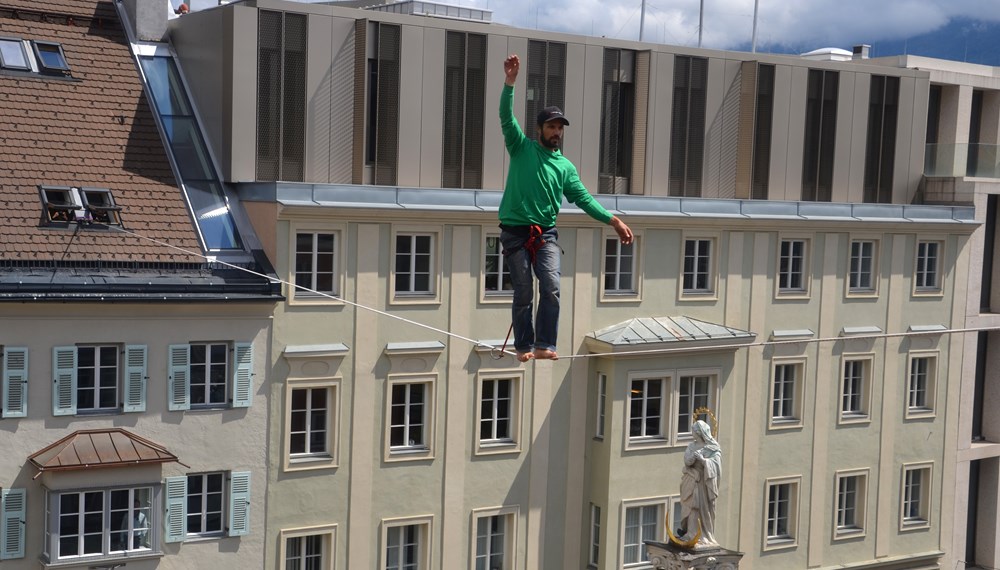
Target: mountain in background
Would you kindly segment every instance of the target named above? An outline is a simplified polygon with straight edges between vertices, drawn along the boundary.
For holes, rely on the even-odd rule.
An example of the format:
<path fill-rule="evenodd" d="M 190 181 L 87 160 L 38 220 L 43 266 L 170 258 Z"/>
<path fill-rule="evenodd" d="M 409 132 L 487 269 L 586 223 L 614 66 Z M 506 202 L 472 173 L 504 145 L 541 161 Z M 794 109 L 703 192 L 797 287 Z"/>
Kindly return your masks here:
<path fill-rule="evenodd" d="M 874 40 L 862 39 L 854 43 L 865 43 L 871 45 L 870 57 L 875 58 L 907 54 L 1000 67 L 1000 23 L 978 21 L 964 18 L 952 20 L 948 25 L 931 32 L 899 40 Z M 817 45 L 803 46 L 771 45 L 759 46 L 758 51 L 770 53 L 798 54 L 826 47 L 837 47 L 850 50 L 854 44 L 849 45 Z M 750 42 L 736 49 L 740 51 L 750 51 Z"/>

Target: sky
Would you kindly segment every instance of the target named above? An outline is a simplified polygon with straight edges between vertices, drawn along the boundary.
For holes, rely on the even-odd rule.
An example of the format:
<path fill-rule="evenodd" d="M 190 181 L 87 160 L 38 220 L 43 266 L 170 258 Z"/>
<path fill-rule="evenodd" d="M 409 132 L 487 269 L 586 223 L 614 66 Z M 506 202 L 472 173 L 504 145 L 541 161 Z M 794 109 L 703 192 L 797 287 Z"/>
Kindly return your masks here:
<path fill-rule="evenodd" d="M 823 47 L 851 48 L 855 44 L 904 39 L 939 29 L 955 17 L 990 22 L 1000 22 L 1000 0 L 758 0 L 757 46 L 759 51 L 766 51 L 766 45 L 782 45 L 806 51 Z M 633 40 L 639 39 L 642 0 L 450 0 L 451 3 L 492 10 L 494 22 L 520 27 Z M 731 49 L 750 44 L 753 28 L 754 0 L 646 0 L 643 40 L 652 42 L 686 46 L 698 46 L 700 5 L 704 6 L 702 48 Z"/>
<path fill-rule="evenodd" d="M 1000 0 L 757 0 L 758 18 L 757 49 L 763 52 L 769 51 L 768 46 L 783 46 L 785 50 L 804 52 L 825 47 L 849 49 L 856 44 L 901 40 L 936 30 L 956 17 L 984 22 L 1000 22 Z M 524 28 L 633 40 L 638 40 L 643 0 L 431 0 L 439 2 L 491 10 L 494 22 Z M 646 0 L 643 40 L 651 42 L 693 47 L 698 46 L 700 6 L 704 6 L 702 47 L 720 49 L 748 49 L 751 40 L 753 27 L 754 0 Z M 218 0 L 190 0 L 194 9 L 218 4 Z"/>

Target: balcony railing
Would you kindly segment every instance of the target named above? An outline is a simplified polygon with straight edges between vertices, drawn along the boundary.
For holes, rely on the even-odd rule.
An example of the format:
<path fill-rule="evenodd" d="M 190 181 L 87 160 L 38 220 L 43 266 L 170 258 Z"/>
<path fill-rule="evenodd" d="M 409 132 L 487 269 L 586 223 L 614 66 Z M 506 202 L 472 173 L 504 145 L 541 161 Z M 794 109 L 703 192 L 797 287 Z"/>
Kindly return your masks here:
<path fill-rule="evenodd" d="M 1000 145 L 983 144 L 975 143 L 947 144 L 926 144 L 924 175 L 930 177 L 967 177 L 1000 178 Z"/>

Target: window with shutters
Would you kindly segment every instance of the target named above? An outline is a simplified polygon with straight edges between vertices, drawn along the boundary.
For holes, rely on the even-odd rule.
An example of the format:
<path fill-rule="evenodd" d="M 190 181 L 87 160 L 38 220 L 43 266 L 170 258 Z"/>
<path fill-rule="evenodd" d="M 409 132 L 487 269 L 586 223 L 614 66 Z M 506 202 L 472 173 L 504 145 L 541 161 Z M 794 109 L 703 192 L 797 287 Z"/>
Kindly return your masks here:
<path fill-rule="evenodd" d="M 251 474 L 247 472 L 214 472 L 167 478 L 165 482 L 166 507 L 165 512 L 166 542 L 176 542 L 207 537 L 240 536 L 250 534 L 250 488 Z"/>
<path fill-rule="evenodd" d="M 72 562 L 88 563 L 130 559 L 145 555 L 157 555 L 161 550 L 162 520 L 160 513 L 160 485 L 102 488 L 68 491 L 48 491 L 43 561 L 49 563 Z"/>
<path fill-rule="evenodd" d="M 867 139 L 866 144 L 863 201 L 871 203 L 891 203 L 896 144 L 900 83 L 900 78 L 880 75 L 872 75 L 870 81 Z"/>
<path fill-rule="evenodd" d="M 0 381 L 2 381 L 2 411 L 0 411 L 0 418 L 14 418 L 25 417 L 27 413 L 28 379 L 28 349 L 24 347 L 0 346 L 0 352 L 3 356 L 0 360 Z"/>
<path fill-rule="evenodd" d="M 254 388 L 253 377 L 253 346 L 249 343 L 211 342 L 199 342 L 190 344 L 172 345 L 168 348 L 168 410 L 204 409 L 251 406 Z"/>
<path fill-rule="evenodd" d="M 689 197 L 701 197 L 702 188 L 705 135 L 708 60 L 704 58 L 675 55 L 673 85 L 674 94 L 672 108 L 668 187 L 670 196 Z"/>
<path fill-rule="evenodd" d="M 147 350 L 145 345 L 114 345 L 93 345 L 59 346 L 53 348 L 53 387 L 52 391 L 53 415 L 57 416 L 123 412 L 142 412 L 146 410 L 147 370 Z"/>
<path fill-rule="evenodd" d="M 306 15 L 260 9 L 258 13 L 257 123 L 256 176 L 259 181 L 300 181 L 304 180 L 305 120 L 306 97 L 305 90 L 307 50 L 307 19 Z"/>
<path fill-rule="evenodd" d="M 446 38 L 442 164 L 442 186 L 448 188 L 482 188 L 483 150 L 485 111 L 485 77 L 487 44 L 485 35 L 460 32 L 448 31 Z"/>
<path fill-rule="evenodd" d="M 566 44 L 562 43 L 536 40 L 529 40 L 525 86 L 526 111 L 524 124 L 528 126 L 528 136 L 532 137 L 538 113 L 547 106 L 557 106 L 565 111 L 566 67 Z"/>
<path fill-rule="evenodd" d="M 368 68 L 365 163 L 374 170 L 371 182 L 377 185 L 395 185 L 397 176 L 399 115 L 400 109 L 400 70 L 401 26 L 379 22 L 369 22 L 369 33 L 373 39 L 374 52 L 369 53 Z"/>
<path fill-rule="evenodd" d="M 315 380 L 289 379 L 286 383 L 285 442 L 286 448 L 285 471 L 337 467 L 338 441 L 339 396 L 340 378 Z"/>
<path fill-rule="evenodd" d="M 837 71 L 810 69 L 807 82 L 807 93 L 803 151 L 802 188 L 802 201 L 832 201 L 832 191 L 837 115 L 839 76 Z"/>
<path fill-rule="evenodd" d="M 476 454 L 515 453 L 520 451 L 521 407 L 521 387 L 523 375 L 519 374 L 483 372 L 478 377 L 478 404 L 476 412 L 478 430 Z"/>
<path fill-rule="evenodd" d="M 618 194 L 628 194 L 632 167 L 632 153 L 635 107 L 635 51 L 611 48 L 604 48 L 599 173 L 599 193 Z"/>

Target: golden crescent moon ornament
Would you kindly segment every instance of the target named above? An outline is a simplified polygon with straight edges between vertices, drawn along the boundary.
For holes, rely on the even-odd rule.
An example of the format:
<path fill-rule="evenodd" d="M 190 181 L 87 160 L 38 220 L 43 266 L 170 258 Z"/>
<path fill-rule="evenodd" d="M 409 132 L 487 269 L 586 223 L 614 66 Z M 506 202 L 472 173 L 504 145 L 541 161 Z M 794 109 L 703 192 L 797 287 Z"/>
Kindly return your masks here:
<path fill-rule="evenodd" d="M 668 518 L 665 515 L 665 525 L 669 539 L 669 542 L 682 548 L 689 549 L 693 548 L 697 544 L 701 537 L 701 525 L 699 520 L 698 522 L 698 529 L 693 538 L 687 541 L 682 541 L 675 536 L 671 530 Z"/>

